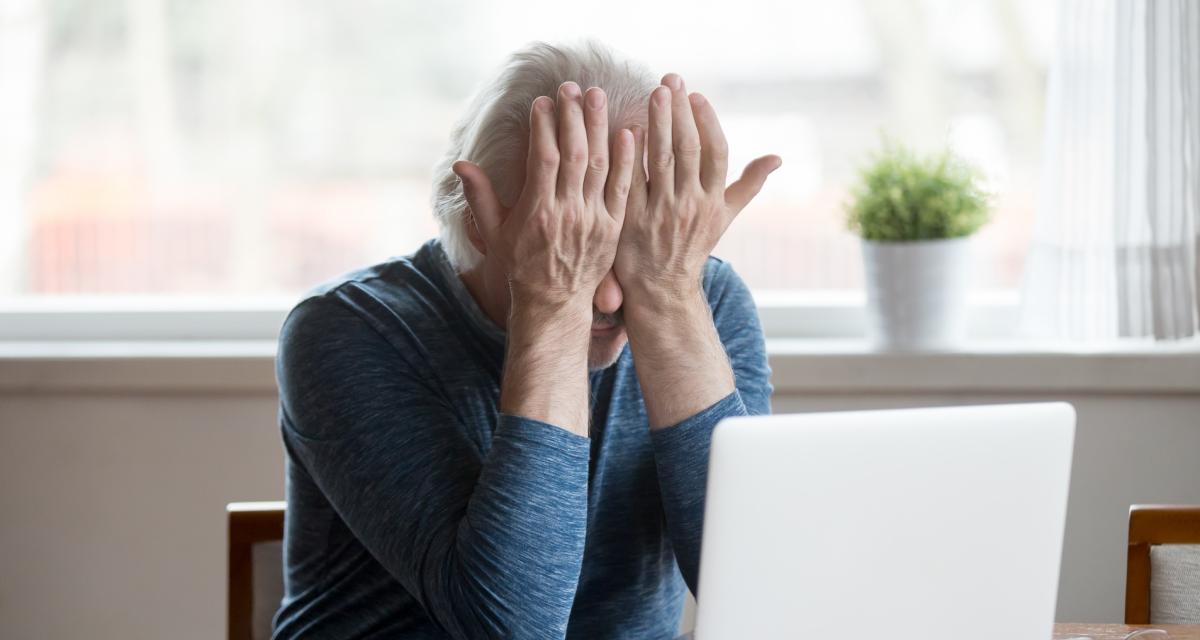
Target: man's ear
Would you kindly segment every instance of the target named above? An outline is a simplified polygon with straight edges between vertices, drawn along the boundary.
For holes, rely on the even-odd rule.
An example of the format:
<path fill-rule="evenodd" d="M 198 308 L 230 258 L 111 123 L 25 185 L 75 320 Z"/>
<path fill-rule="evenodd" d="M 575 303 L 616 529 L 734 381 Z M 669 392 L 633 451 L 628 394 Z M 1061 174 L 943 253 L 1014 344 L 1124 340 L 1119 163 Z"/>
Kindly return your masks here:
<path fill-rule="evenodd" d="M 462 223 L 467 225 L 466 231 L 471 242 L 480 253 L 486 255 L 486 247 L 485 238 L 491 235 L 501 225 L 503 215 L 502 208 L 487 174 L 477 165 L 467 161 L 459 160 L 452 164 L 451 169 L 460 180 L 466 204 Z"/>
<path fill-rule="evenodd" d="M 472 209 L 469 206 L 465 209 L 462 223 L 465 225 L 469 241 L 481 255 L 487 256 L 486 245 L 478 228 Z"/>

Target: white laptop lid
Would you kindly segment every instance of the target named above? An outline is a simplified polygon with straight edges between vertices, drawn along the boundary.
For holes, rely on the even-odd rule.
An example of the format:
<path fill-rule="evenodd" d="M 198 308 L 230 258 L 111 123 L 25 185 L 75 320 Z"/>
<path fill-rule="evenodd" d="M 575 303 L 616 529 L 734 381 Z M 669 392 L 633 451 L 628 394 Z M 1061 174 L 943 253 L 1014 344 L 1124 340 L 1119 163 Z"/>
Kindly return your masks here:
<path fill-rule="evenodd" d="M 1066 403 L 1032 404 L 767 416 L 724 420 L 715 430 L 710 459 L 696 629 L 696 640 L 747 638 L 877 638 L 925 640 L 1042 640 L 1052 636 L 1074 435 L 1075 411 Z"/>

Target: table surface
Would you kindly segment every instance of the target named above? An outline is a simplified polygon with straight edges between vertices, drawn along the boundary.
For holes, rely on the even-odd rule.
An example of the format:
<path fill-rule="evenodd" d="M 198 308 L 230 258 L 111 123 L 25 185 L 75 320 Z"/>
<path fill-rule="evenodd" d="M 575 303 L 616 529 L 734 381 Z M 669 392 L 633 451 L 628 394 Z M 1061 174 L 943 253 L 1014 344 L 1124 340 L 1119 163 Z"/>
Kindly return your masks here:
<path fill-rule="evenodd" d="M 1055 624 L 1054 640 L 1065 640 L 1069 638 L 1088 637 L 1098 640 L 1120 640 L 1133 631 L 1148 627 L 1104 624 Z M 1200 640 L 1200 625 L 1152 625 L 1148 628 L 1159 628 L 1167 631 L 1171 640 Z"/>
<path fill-rule="evenodd" d="M 1200 625 L 1150 625 L 1149 627 L 1112 624 L 1056 623 L 1054 627 L 1053 640 L 1066 640 L 1078 638 L 1089 638 L 1093 640 L 1122 640 L 1130 633 L 1137 630 L 1147 628 L 1163 629 L 1169 633 L 1169 640 L 1200 640 Z M 693 640 L 693 634 L 688 633 L 675 640 Z M 1153 635 L 1148 640 L 1154 639 Z"/>

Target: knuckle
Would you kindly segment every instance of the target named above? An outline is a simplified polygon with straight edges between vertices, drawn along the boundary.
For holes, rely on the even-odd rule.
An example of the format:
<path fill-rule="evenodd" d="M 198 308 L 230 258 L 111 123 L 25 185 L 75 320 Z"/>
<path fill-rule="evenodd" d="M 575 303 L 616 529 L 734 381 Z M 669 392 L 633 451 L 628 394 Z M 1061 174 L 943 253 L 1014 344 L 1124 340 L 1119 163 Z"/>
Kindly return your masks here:
<path fill-rule="evenodd" d="M 677 145 L 677 151 L 682 155 L 692 156 L 700 154 L 702 148 L 700 142 L 697 138 L 689 137 L 685 137 L 678 140 Z"/>
<path fill-rule="evenodd" d="M 657 169 L 668 169 L 673 167 L 675 158 L 673 152 L 663 152 L 653 153 L 650 161 L 653 167 Z"/>
<path fill-rule="evenodd" d="M 537 165 L 543 169 L 552 170 L 558 167 L 559 161 L 559 154 L 553 150 L 542 150 L 537 156 Z"/>
<path fill-rule="evenodd" d="M 563 225 L 569 228 L 574 227 L 578 220 L 579 216 L 578 212 L 574 206 L 566 206 L 558 213 L 558 217 Z"/>
<path fill-rule="evenodd" d="M 554 224 L 553 218 L 548 214 L 547 210 L 542 209 L 533 217 L 531 221 L 535 230 L 541 235 L 546 236 L 552 235 Z"/>
<path fill-rule="evenodd" d="M 572 164 L 582 164 L 586 162 L 588 158 L 587 151 L 584 149 L 577 147 L 573 147 L 565 151 L 565 161 Z"/>
<path fill-rule="evenodd" d="M 605 156 L 596 154 L 590 157 L 588 162 L 589 170 L 595 173 L 603 173 L 607 172 L 608 166 L 608 161 Z"/>

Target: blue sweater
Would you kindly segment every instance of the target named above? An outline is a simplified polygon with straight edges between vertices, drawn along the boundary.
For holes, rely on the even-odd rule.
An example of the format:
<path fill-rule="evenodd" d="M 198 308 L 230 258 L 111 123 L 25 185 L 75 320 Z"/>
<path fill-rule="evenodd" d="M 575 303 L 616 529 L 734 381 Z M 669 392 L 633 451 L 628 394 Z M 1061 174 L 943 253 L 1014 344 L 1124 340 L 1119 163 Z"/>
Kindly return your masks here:
<path fill-rule="evenodd" d="M 591 374 L 591 436 L 583 437 L 539 421 L 497 413 L 506 336 L 476 305 L 435 239 L 411 255 L 366 268 L 312 292 L 292 310 L 281 332 L 277 362 L 281 429 L 287 457 L 287 512 L 284 559 L 285 596 L 275 619 L 275 638 L 672 638 L 676 636 L 685 586 L 696 589 L 709 444 L 713 428 L 723 417 L 768 413 L 771 389 L 762 333 L 750 293 L 728 264 L 710 257 L 702 283 L 736 377 L 737 391 L 679 424 L 650 432 L 629 346 L 612 367 Z"/>

